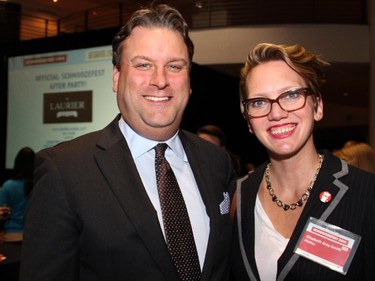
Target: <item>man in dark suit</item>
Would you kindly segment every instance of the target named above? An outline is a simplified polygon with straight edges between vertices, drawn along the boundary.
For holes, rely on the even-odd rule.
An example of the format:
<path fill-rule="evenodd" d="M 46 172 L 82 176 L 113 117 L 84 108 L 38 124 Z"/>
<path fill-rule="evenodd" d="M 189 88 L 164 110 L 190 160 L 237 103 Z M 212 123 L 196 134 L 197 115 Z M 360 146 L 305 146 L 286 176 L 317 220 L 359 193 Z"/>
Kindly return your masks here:
<path fill-rule="evenodd" d="M 234 168 L 230 158 L 223 150 L 179 128 L 183 113 L 191 93 L 189 75 L 193 53 L 193 45 L 188 35 L 188 27 L 178 11 L 166 5 L 159 5 L 137 11 L 115 37 L 113 43 L 113 89 L 116 93 L 120 114 L 104 129 L 42 151 L 37 154 L 35 169 L 35 186 L 25 220 L 25 230 L 20 274 L 22 281 L 107 280 L 159 281 L 166 280 L 192 280 L 221 281 L 229 279 L 228 259 L 231 242 L 231 228 L 229 214 L 229 192 L 235 180 Z M 186 206 L 192 229 L 201 271 L 198 278 L 188 279 L 181 278 L 168 249 L 165 229 L 156 180 L 154 147 L 161 142 L 168 145 L 165 155 L 178 181 Z"/>

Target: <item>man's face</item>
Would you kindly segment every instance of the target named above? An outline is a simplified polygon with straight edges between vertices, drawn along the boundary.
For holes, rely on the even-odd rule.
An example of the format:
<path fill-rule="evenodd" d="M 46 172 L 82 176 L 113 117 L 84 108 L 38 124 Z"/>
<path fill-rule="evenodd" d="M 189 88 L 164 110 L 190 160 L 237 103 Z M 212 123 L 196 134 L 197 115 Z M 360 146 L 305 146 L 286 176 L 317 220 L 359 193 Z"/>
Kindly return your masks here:
<path fill-rule="evenodd" d="M 189 61 L 188 50 L 181 36 L 178 32 L 165 28 L 156 28 L 136 27 L 131 34 L 123 43 L 121 69 L 114 68 L 113 75 L 113 91 L 117 93 L 117 102 L 123 118 L 137 133 L 147 138 L 159 141 L 166 140 L 175 134 L 180 125 L 184 110 L 188 102 L 190 94 Z"/>

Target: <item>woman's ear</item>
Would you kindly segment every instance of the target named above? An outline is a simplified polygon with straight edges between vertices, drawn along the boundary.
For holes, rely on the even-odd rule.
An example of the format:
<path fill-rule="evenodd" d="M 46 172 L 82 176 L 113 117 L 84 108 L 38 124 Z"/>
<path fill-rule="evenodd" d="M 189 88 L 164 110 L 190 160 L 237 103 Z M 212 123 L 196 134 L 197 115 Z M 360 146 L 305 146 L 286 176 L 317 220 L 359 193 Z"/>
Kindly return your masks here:
<path fill-rule="evenodd" d="M 324 114 L 323 113 L 323 102 L 321 97 L 320 97 L 318 98 L 317 99 L 317 104 L 316 109 L 314 115 L 314 119 L 315 121 L 319 121 L 322 120 Z"/>

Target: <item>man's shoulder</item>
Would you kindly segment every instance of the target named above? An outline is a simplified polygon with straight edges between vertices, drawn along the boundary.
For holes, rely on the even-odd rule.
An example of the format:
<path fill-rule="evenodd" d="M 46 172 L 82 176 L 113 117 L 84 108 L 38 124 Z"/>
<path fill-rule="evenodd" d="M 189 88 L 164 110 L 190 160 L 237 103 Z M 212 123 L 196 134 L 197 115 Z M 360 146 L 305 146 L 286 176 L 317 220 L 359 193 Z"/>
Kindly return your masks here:
<path fill-rule="evenodd" d="M 102 129 L 84 134 L 73 139 L 61 142 L 54 146 L 47 148 L 43 149 L 37 153 L 37 156 L 48 154 L 53 155 L 69 155 L 71 154 L 76 156 L 83 155 L 87 152 L 92 152 L 97 146 L 101 139 L 105 138 L 109 139 L 111 135 L 115 135 L 114 131 L 115 129 L 115 122 L 112 121 L 109 125 Z"/>
<path fill-rule="evenodd" d="M 63 151 L 67 152 L 73 149 L 83 149 L 91 146 L 96 143 L 102 133 L 103 130 L 98 130 L 100 131 L 91 132 L 77 137 L 73 139 L 61 142 L 52 147 L 46 148 L 37 153 L 39 154 L 44 151 L 51 151 L 49 152 L 55 151 L 53 152 Z"/>

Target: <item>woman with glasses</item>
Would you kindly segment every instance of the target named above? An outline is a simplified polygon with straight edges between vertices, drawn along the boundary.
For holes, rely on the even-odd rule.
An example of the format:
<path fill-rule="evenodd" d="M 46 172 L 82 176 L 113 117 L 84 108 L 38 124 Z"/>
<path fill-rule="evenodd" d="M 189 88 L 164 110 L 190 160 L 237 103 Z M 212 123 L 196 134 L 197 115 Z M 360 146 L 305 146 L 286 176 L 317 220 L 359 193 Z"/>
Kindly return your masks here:
<path fill-rule="evenodd" d="M 256 46 L 249 54 L 245 65 L 242 69 L 240 83 L 241 108 L 249 129 L 265 147 L 268 153 L 269 160 L 245 177 L 238 180 L 236 195 L 236 211 L 234 219 L 235 237 L 233 253 L 233 270 L 234 280 L 260 280 L 264 281 L 279 280 L 320 280 L 373 280 L 375 275 L 375 175 L 366 172 L 353 167 L 326 151 L 318 151 L 315 146 L 313 136 L 314 124 L 323 118 L 323 103 L 319 88 L 323 78 L 323 71 L 328 63 L 298 45 L 291 46 L 267 44 L 263 43 Z"/>

